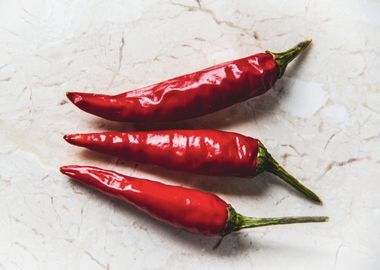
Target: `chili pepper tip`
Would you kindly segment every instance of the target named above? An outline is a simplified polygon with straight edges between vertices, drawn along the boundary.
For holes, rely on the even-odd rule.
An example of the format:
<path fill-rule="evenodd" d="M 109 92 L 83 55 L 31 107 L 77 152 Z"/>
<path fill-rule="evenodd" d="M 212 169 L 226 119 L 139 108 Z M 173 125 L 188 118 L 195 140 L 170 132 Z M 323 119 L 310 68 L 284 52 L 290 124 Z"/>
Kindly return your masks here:
<path fill-rule="evenodd" d="M 83 100 L 82 95 L 81 97 L 80 93 L 74 92 L 67 92 L 66 95 L 67 97 L 72 103 L 76 104 Z"/>
<path fill-rule="evenodd" d="M 60 172 L 68 176 L 72 176 L 76 173 L 75 172 L 74 166 L 67 165 L 65 166 L 61 166 L 60 168 Z"/>
<path fill-rule="evenodd" d="M 83 147 L 89 147 L 91 144 L 91 140 L 88 140 L 88 136 L 85 135 L 87 134 L 67 134 L 63 136 L 64 140 L 65 140 L 69 143 L 76 146 Z"/>
<path fill-rule="evenodd" d="M 69 143 L 73 145 L 77 145 L 80 146 L 80 144 L 79 144 L 77 139 L 79 139 L 76 137 L 79 137 L 75 134 L 67 134 L 63 136 L 64 140 L 65 140 Z"/>
<path fill-rule="evenodd" d="M 70 142 L 70 139 L 71 135 L 64 135 L 63 138 L 65 140 L 68 142 Z"/>
<path fill-rule="evenodd" d="M 80 177 L 79 176 L 84 174 L 84 172 L 87 172 L 91 170 L 94 171 L 98 168 L 86 166 L 70 165 L 60 166 L 60 171 L 61 173 L 73 178 L 74 179 L 80 179 Z"/>

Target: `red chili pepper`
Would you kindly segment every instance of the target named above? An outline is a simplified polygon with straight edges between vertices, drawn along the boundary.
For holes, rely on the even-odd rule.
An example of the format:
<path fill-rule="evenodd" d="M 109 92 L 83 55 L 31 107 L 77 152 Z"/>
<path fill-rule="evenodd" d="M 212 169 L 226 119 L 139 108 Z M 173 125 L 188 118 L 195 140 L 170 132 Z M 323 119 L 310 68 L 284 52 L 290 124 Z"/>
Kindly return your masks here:
<path fill-rule="evenodd" d="M 215 130 L 162 130 L 164 131 L 109 132 L 65 135 L 64 139 L 69 143 L 103 153 L 120 156 L 129 160 L 144 163 L 157 165 L 171 169 L 208 175 L 239 176 L 254 176 L 264 171 L 268 171 L 278 176 L 294 188 L 315 201 L 321 202 L 320 198 L 313 192 L 288 173 L 273 158 L 259 140 L 235 133 Z"/>
<path fill-rule="evenodd" d="M 277 80 L 282 76 L 288 64 L 312 42 L 308 39 L 287 51 L 279 53 L 266 52 L 224 63 L 189 74 L 181 76 L 159 83 L 135 90 L 115 95 L 109 95 L 88 93 L 68 92 L 67 97 L 79 108 L 87 112 L 110 120 L 121 121 L 169 121 L 186 119 L 204 115 L 230 106 L 234 104 L 263 94 L 272 87 Z"/>
<path fill-rule="evenodd" d="M 322 222 L 327 221 L 328 217 L 293 217 L 271 218 L 260 218 L 246 217 L 239 214 L 228 204 L 214 194 L 177 186 L 172 186 L 149 180 L 130 177 L 111 171 L 89 166 L 64 166 L 60 168 L 61 172 L 88 186 L 96 189 L 110 196 L 115 197 L 131 204 L 159 220 L 191 232 L 203 234 L 209 236 L 224 236 L 232 232 L 247 228 L 272 225 L 296 223 L 317 222 Z"/>

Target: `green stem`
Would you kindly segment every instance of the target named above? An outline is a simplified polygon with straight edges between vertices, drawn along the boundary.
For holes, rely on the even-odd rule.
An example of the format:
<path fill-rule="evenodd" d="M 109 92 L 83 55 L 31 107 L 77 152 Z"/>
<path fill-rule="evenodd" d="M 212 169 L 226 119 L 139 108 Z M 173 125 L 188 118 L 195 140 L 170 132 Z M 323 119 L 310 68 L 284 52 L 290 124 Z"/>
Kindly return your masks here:
<path fill-rule="evenodd" d="M 228 212 L 228 221 L 226 227 L 222 233 L 222 237 L 232 232 L 241 230 L 242 229 L 258 227 L 274 225 L 290 224 L 299 223 L 307 223 L 324 222 L 328 221 L 328 217 L 324 216 L 312 216 L 290 217 L 283 217 L 267 218 L 247 217 L 242 215 L 238 213 L 229 205 Z"/>
<path fill-rule="evenodd" d="M 280 69 L 279 78 L 282 77 L 288 64 L 298 56 L 301 52 L 307 48 L 312 41 L 313 40 L 309 39 L 299 43 L 294 47 L 286 51 L 277 53 L 268 51 L 265 52 L 272 54 Z"/>
<path fill-rule="evenodd" d="M 322 204 L 322 200 L 312 191 L 303 184 L 298 180 L 287 172 L 271 155 L 267 150 L 263 144 L 259 141 L 258 162 L 256 173 L 258 174 L 264 171 L 267 171 L 272 173 L 279 177 L 295 189 L 314 201 Z"/>

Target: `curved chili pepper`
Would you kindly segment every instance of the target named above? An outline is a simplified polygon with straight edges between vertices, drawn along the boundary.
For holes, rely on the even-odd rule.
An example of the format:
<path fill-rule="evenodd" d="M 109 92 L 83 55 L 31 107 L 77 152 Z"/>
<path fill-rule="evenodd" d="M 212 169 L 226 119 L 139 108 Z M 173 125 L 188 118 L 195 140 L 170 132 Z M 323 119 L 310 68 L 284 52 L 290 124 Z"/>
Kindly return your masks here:
<path fill-rule="evenodd" d="M 259 140 L 236 133 L 213 130 L 163 130 L 161 131 L 109 132 L 65 135 L 64 139 L 71 144 L 87 148 L 99 152 L 114 155 L 141 163 L 152 164 L 176 170 L 208 175 L 223 176 L 254 176 L 264 171 L 268 171 L 278 176 L 294 188 L 313 200 L 321 203 L 321 199 L 317 195 L 288 173 L 278 163 L 268 152 L 264 146 Z"/>
<path fill-rule="evenodd" d="M 194 233 L 199 233 L 208 236 L 224 236 L 232 232 L 247 228 L 272 225 L 296 223 L 317 222 L 322 222 L 327 221 L 328 217 L 293 217 L 271 218 L 260 218 L 246 217 L 239 214 L 228 204 L 214 194 L 193 189 L 176 186 L 167 185 L 154 181 L 126 176 L 115 172 L 94 167 L 86 166 L 64 166 L 60 168 L 61 172 L 88 186 L 96 189 L 110 196 L 115 197 L 131 204 L 159 220 Z"/>
<path fill-rule="evenodd" d="M 130 122 L 137 121 L 170 121 L 187 119 L 203 115 L 223 109 L 232 105 L 263 94 L 272 87 L 277 80 L 283 75 L 288 64 L 312 42 L 307 40 L 287 51 L 279 53 L 266 52 L 224 63 L 189 74 L 181 76 L 156 84 L 116 95 L 109 95 L 89 93 L 68 92 L 67 97 L 82 110 L 109 120 Z"/>

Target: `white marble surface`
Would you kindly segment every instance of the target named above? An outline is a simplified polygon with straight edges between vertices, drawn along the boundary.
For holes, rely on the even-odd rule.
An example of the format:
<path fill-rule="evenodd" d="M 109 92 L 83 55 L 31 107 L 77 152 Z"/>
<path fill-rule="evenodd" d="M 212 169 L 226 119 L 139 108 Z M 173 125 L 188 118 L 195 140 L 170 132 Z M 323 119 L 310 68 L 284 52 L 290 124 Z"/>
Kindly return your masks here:
<path fill-rule="evenodd" d="M 380 159 L 380 57 L 380 1 L 335 1 L 321 0 L 285 1 L 133 1 L 5 0 L 0 3 L 0 269 L 280 269 L 379 269 L 380 257 Z M 116 93 L 163 80 L 227 60 L 241 57 L 268 49 L 283 50 L 310 36 L 314 41 L 307 54 L 289 68 L 285 77 L 266 95 L 208 116 L 171 125 L 131 125 L 108 122 L 83 113 L 66 101 L 65 92 L 71 90 Z M 324 198 L 324 206 L 314 205 L 287 188 L 277 179 L 266 174 L 253 179 L 221 179 L 183 174 L 148 166 L 132 164 L 79 149 L 65 143 L 62 138 L 64 133 L 155 128 L 161 127 L 214 128 L 238 132 L 262 139 L 276 158 Z M 326 224 L 308 224 L 252 229 L 226 237 L 217 250 L 212 249 L 218 239 L 193 235 L 160 223 L 132 208 L 72 183 L 58 172 L 58 167 L 65 164 L 98 165 L 132 175 L 214 191 L 244 214 L 262 216 L 301 215 L 330 215 L 331 221 Z"/>

